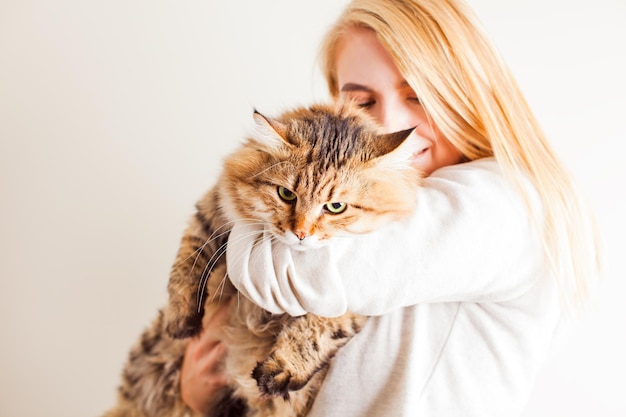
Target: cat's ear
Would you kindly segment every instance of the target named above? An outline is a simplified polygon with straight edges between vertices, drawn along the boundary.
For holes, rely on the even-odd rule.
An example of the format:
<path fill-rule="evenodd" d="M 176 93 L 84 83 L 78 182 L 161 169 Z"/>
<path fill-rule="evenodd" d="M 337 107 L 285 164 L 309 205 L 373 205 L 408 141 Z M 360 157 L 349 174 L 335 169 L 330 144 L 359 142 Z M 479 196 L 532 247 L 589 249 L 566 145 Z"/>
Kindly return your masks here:
<path fill-rule="evenodd" d="M 376 138 L 375 151 L 375 158 L 379 164 L 398 165 L 405 165 L 411 161 L 418 150 L 417 147 L 417 141 L 413 140 L 407 140 L 416 127 L 392 133 L 378 135 Z"/>
<path fill-rule="evenodd" d="M 392 133 L 378 135 L 376 139 L 375 150 L 376 148 L 376 157 L 387 155 L 400 147 L 406 142 L 410 142 L 406 140 L 415 129 L 415 127 L 412 128 Z"/>
<path fill-rule="evenodd" d="M 254 110 L 253 116 L 255 123 L 255 133 L 254 138 L 272 147 L 284 145 L 286 144 L 291 145 L 287 140 L 287 127 L 283 124 L 275 120 L 269 118 Z"/>

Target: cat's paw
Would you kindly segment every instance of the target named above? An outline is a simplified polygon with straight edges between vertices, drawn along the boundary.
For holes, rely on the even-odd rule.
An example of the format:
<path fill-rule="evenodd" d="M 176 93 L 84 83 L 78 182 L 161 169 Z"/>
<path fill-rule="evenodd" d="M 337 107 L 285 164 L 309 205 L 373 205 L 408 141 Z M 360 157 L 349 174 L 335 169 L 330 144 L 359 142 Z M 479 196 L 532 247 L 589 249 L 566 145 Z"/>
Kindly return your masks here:
<path fill-rule="evenodd" d="M 202 314 L 201 312 L 189 314 L 182 314 L 171 307 L 166 309 L 165 314 L 165 331 L 170 336 L 178 339 L 190 337 L 200 333 L 202 326 Z"/>
<path fill-rule="evenodd" d="M 296 369 L 290 369 L 285 362 L 273 354 L 264 361 L 258 363 L 252 373 L 252 377 L 256 380 L 261 393 L 268 396 L 280 396 L 285 399 L 289 399 L 289 391 L 295 391 L 301 389 L 306 385 L 313 375 L 308 373 L 298 373 Z"/>

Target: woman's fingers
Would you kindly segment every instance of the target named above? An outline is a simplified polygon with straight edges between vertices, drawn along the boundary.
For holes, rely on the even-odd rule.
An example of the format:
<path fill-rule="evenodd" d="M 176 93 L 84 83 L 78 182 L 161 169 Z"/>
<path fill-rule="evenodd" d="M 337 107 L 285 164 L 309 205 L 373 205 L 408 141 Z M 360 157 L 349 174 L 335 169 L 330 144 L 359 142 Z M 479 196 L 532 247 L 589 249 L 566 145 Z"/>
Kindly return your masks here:
<path fill-rule="evenodd" d="M 227 302 L 207 321 L 201 334 L 190 340 L 186 348 L 181 371 L 181 395 L 184 402 L 195 411 L 202 413 L 209 412 L 208 408 L 215 393 L 227 383 L 227 379 L 223 371 L 223 364 L 227 349 L 226 345 L 218 339 L 220 333 L 219 329 L 226 321 L 228 314 L 230 302 Z"/>

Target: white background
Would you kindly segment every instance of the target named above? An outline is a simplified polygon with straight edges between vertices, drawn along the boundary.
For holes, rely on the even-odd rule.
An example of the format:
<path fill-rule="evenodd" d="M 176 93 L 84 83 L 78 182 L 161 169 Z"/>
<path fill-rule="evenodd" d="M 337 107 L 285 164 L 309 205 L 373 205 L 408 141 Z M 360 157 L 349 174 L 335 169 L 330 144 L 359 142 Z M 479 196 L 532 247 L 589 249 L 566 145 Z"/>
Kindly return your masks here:
<path fill-rule="evenodd" d="M 119 375 L 130 345 L 165 300 L 168 274 L 183 229 L 197 199 L 215 180 L 222 157 L 243 139 L 254 107 L 267 113 L 325 98 L 325 88 L 314 61 L 318 41 L 346 1 L 273 1 L 0 0 L 0 416 L 96 417 L 114 402 Z M 626 302 L 624 246 L 626 205 L 623 142 L 626 138 L 625 98 L 626 2 L 619 0 L 474 0 L 470 2 L 512 68 L 548 135 L 595 205 L 606 245 L 606 279 L 582 325 L 541 375 L 524 417 L 625 416 L 626 343 L 624 337 Z"/>

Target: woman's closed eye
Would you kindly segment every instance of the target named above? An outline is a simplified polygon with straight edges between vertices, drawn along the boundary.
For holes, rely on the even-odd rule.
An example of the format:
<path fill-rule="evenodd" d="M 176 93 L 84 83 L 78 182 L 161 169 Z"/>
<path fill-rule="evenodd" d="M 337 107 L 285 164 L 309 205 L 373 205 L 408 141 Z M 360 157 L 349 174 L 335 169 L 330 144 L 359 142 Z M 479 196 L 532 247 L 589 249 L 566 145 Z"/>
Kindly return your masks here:
<path fill-rule="evenodd" d="M 341 98 L 345 100 L 350 101 L 355 104 L 359 107 L 364 108 L 368 108 L 372 106 L 376 103 L 376 100 L 369 88 L 355 84 L 349 83 L 343 87 L 341 94 Z"/>

